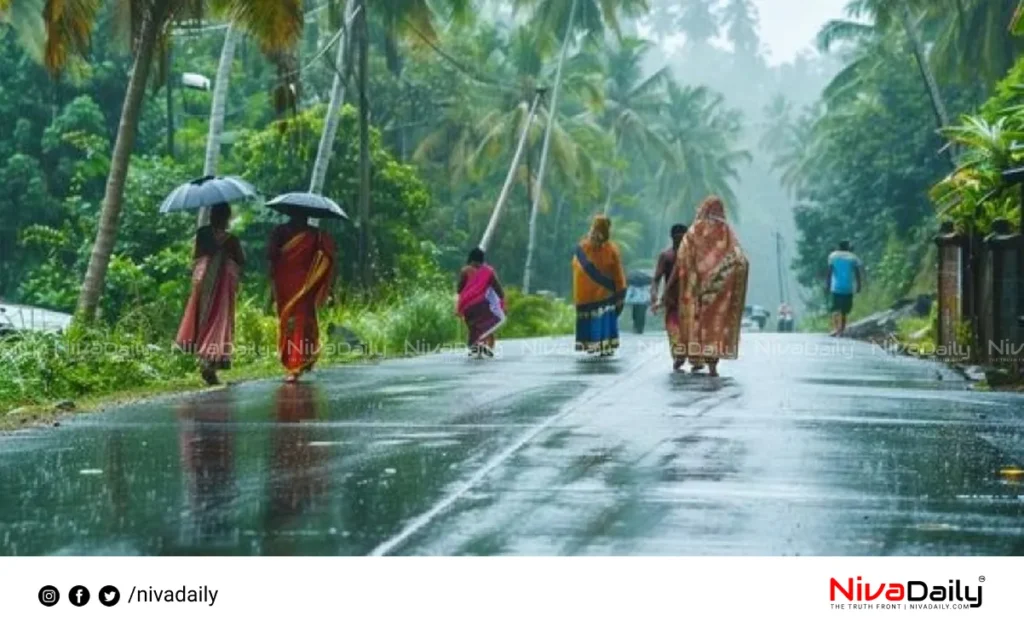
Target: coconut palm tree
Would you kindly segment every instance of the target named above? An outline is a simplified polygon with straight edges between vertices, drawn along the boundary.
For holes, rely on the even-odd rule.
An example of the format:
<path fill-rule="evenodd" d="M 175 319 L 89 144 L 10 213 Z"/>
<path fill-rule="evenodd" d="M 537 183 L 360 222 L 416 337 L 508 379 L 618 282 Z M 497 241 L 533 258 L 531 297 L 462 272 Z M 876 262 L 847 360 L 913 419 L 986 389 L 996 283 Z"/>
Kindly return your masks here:
<path fill-rule="evenodd" d="M 621 183 L 616 164 L 623 153 L 645 157 L 658 163 L 673 160 L 672 152 L 665 139 L 651 123 L 656 120 L 664 105 L 664 89 L 670 76 L 666 67 L 644 77 L 643 62 L 652 42 L 638 38 L 624 38 L 619 44 L 610 49 L 603 50 L 593 57 L 604 79 L 604 100 L 602 109 L 597 118 L 600 125 L 611 133 L 615 141 L 612 164 L 609 170 L 604 209 L 607 214 L 611 211 L 614 196 Z"/>
<path fill-rule="evenodd" d="M 758 11 L 752 0 L 728 0 L 722 11 L 722 21 L 729 39 L 732 43 L 737 53 L 748 59 L 755 57 L 760 51 L 760 38 L 758 32 Z"/>
<path fill-rule="evenodd" d="M 199 0 L 117 0 L 119 9 L 128 19 L 133 60 L 112 155 L 104 198 L 101 206 L 96 239 L 78 301 L 78 316 L 87 320 L 93 318 L 103 290 L 108 266 L 116 239 L 125 183 L 148 78 L 158 48 L 173 23 L 200 18 L 207 5 Z M 100 6 L 99 0 L 77 0 L 73 2 L 46 0 L 43 12 L 46 40 L 43 61 L 47 69 L 57 76 L 66 66 L 70 58 L 87 51 Z M 289 50 L 298 40 L 302 27 L 301 3 L 297 0 L 223 0 L 222 7 L 231 18 L 254 33 L 265 52 Z"/>
<path fill-rule="evenodd" d="M 591 173 L 589 158 L 582 153 L 573 135 L 586 123 L 558 118 L 550 106 L 538 107 L 534 116 L 529 116 L 533 101 L 541 85 L 539 78 L 549 75 L 550 68 L 545 65 L 541 54 L 547 35 L 528 26 L 522 26 L 488 50 L 482 51 L 491 61 L 495 73 L 508 78 L 505 82 L 516 87 L 512 90 L 498 94 L 492 106 L 478 108 L 473 118 L 467 118 L 457 124 L 448 123 L 423 141 L 436 148 L 439 133 L 451 134 L 450 139 L 479 139 L 477 146 L 468 156 L 469 168 L 455 167 L 457 171 L 466 171 L 482 178 L 506 167 L 509 148 L 516 145 L 520 137 L 524 138 L 524 154 L 531 157 L 542 130 L 552 163 L 561 182 L 577 182 L 581 174 Z M 531 213 L 545 205 L 548 198 L 538 185 L 529 158 L 524 168 L 514 161 L 509 178 L 524 183 L 530 196 Z M 581 90 L 594 89 L 585 77 L 571 77 L 566 86 Z M 460 126 L 472 126 L 472 133 L 451 133 Z M 502 205 L 497 205 L 495 216 L 502 211 Z M 452 112 L 462 110 L 457 106 Z"/>
<path fill-rule="evenodd" d="M 220 56 L 214 82 L 211 103 L 211 110 L 204 162 L 204 175 L 215 176 L 218 167 L 223 134 L 230 77 L 237 42 L 240 38 L 241 33 L 233 22 L 229 22 L 226 28 Z M 210 209 L 203 207 L 198 215 L 197 223 L 201 227 L 209 223 Z"/>
<path fill-rule="evenodd" d="M 452 98 L 439 102 L 440 116 L 432 125 L 430 131 L 421 139 L 413 153 L 413 159 L 418 163 L 443 168 L 447 173 L 453 188 L 471 181 L 478 181 L 489 176 L 494 165 L 490 158 L 503 148 L 499 133 L 490 153 L 481 152 L 485 137 L 495 138 L 494 121 L 508 117 L 529 107 L 537 87 L 533 73 L 538 72 L 542 64 L 536 43 L 539 37 L 526 27 L 511 35 L 507 29 L 489 25 L 474 31 L 466 46 L 465 54 L 476 68 L 472 74 L 463 72 L 460 65 L 454 90 L 472 93 L 464 98 Z M 499 76 L 504 78 L 500 81 L 492 78 Z M 513 122 L 516 128 L 522 122 Z"/>
<path fill-rule="evenodd" d="M 676 28 L 685 34 L 688 47 L 700 47 L 706 45 L 708 41 L 716 37 L 720 30 L 720 25 L 715 13 L 715 0 L 683 0 L 677 4 L 681 5 L 675 23 Z"/>
<path fill-rule="evenodd" d="M 32 59 L 41 63 L 45 38 L 45 30 L 42 18 L 44 0 L 0 0 L 0 24 L 7 24 L 16 34 L 21 45 Z"/>
<path fill-rule="evenodd" d="M 356 12 L 363 9 L 354 2 L 348 2 L 346 6 L 341 36 L 335 44 L 336 52 L 334 67 L 334 74 L 328 107 L 315 161 L 312 171 L 310 185 L 310 192 L 317 194 L 322 193 L 340 118 L 345 95 L 345 79 L 342 73 L 346 63 L 345 55 L 348 49 L 348 41 Z"/>
<path fill-rule="evenodd" d="M 371 216 L 370 193 L 371 189 L 370 124 L 369 63 L 370 39 L 369 20 L 373 17 L 379 19 L 385 30 L 385 54 L 392 72 L 397 74 L 401 68 L 398 59 L 398 38 L 406 38 L 428 45 L 436 45 L 437 35 L 434 25 L 437 14 L 433 5 L 447 10 L 448 15 L 454 22 L 463 22 L 469 18 L 472 6 L 470 0 L 445 0 L 435 3 L 424 0 L 395 0 L 371 3 L 366 0 L 349 0 L 357 4 L 353 30 L 357 61 L 357 88 L 359 103 L 359 126 L 360 148 L 358 211 L 360 234 L 360 257 L 363 283 L 367 288 L 372 280 L 372 271 L 370 266 L 369 239 Z"/>
<path fill-rule="evenodd" d="M 845 39 L 871 37 L 881 37 L 898 25 L 905 35 L 921 74 L 935 114 L 938 128 L 943 129 L 949 127 L 950 119 L 946 105 L 942 97 L 938 81 L 929 63 L 925 46 L 918 26 L 925 9 L 931 6 L 927 0 L 852 0 L 846 7 L 846 14 L 854 20 L 833 20 L 826 24 L 818 34 L 819 47 L 826 52 L 834 42 Z M 870 18 L 870 24 L 855 21 L 863 17 Z"/>
<path fill-rule="evenodd" d="M 728 208 L 734 210 L 738 208 L 732 183 L 739 181 L 739 165 L 751 160 L 750 152 L 737 148 L 742 135 L 742 115 L 740 111 L 725 107 L 724 97 L 703 87 L 682 86 L 671 80 L 666 86 L 665 105 L 658 118 L 656 130 L 665 140 L 672 152 L 672 160 L 661 162 L 657 179 L 660 205 L 663 211 L 658 234 L 666 233 L 669 214 L 696 208 L 701 199 L 713 193 L 724 199 Z"/>
<path fill-rule="evenodd" d="M 991 85 L 1003 77 L 1024 51 L 1024 42 L 1008 33 L 1007 24 L 1012 23 L 1018 6 L 1018 0 L 945 0 L 933 3 L 928 12 L 929 17 L 936 23 L 938 30 L 930 56 L 934 66 L 943 74 L 964 81 L 981 79 Z"/>
<path fill-rule="evenodd" d="M 530 214 L 528 230 L 529 234 L 522 286 L 523 294 L 529 294 L 530 290 L 532 262 L 536 245 L 536 226 L 547 163 L 554 123 L 558 114 L 559 99 L 562 82 L 562 74 L 572 37 L 579 0 L 572 0 L 570 11 L 557 65 L 552 97 L 548 108 L 550 124 L 545 126 L 545 133 L 537 177 L 536 190 L 532 195 L 533 202 Z"/>
<path fill-rule="evenodd" d="M 547 33 L 569 33 L 578 35 L 583 34 L 596 41 L 601 40 L 608 30 L 617 35 L 621 35 L 620 18 L 638 18 L 644 16 L 649 10 L 649 0 L 569 0 L 513 0 L 513 6 L 517 12 L 526 9 L 530 10 L 530 20 L 534 27 Z"/>
<path fill-rule="evenodd" d="M 525 25 L 510 32 L 504 29 L 484 28 L 475 34 L 472 56 L 478 70 L 473 77 L 462 77 L 463 85 L 473 89 L 472 98 L 449 99 L 442 104 L 442 115 L 418 146 L 413 156 L 419 163 L 443 163 L 454 185 L 465 181 L 486 179 L 506 170 L 510 147 L 516 146 L 523 121 L 537 91 L 552 74 L 553 68 L 544 62 L 541 51 L 550 45 L 547 35 Z M 597 102 L 600 87 L 592 78 L 569 63 L 564 68 L 563 83 L 564 93 L 572 103 L 563 106 L 563 116 L 551 118 L 551 125 L 547 125 L 551 112 L 550 104 L 542 104 L 538 109 L 535 122 L 531 127 L 528 147 L 532 155 L 541 131 L 549 138 L 549 160 L 563 181 L 573 180 L 586 157 L 581 155 L 575 137 L 586 123 L 569 116 L 572 107 L 585 102 Z M 502 82 L 490 82 L 494 76 L 504 77 Z M 537 174 L 530 168 L 530 181 L 534 181 Z"/>
<path fill-rule="evenodd" d="M 587 35 L 597 35 L 605 32 L 605 25 L 609 25 L 618 35 L 619 31 L 618 12 L 622 12 L 631 16 L 642 14 L 649 8 L 645 0 L 618 0 L 618 2 L 598 4 L 592 0 L 542 0 L 533 2 L 534 20 L 553 32 L 560 32 L 562 41 L 550 104 L 547 110 L 553 115 L 548 119 L 553 122 L 557 116 L 563 71 L 569 50 L 578 27 Z M 523 280 L 523 291 L 529 294 L 531 269 L 536 242 L 536 223 L 539 210 L 551 141 L 554 125 L 547 125 L 537 177 L 536 189 L 532 195 L 533 202 L 529 222 L 529 236 Z M 518 0 L 517 7 L 526 4 L 525 0 Z M 560 19 L 565 13 L 566 6 L 568 10 L 564 22 Z M 577 15 L 582 18 L 577 23 Z"/>
<path fill-rule="evenodd" d="M 788 140 L 793 122 L 795 106 L 786 95 L 780 93 L 773 96 L 764 109 L 764 116 L 765 122 L 761 127 L 759 146 L 762 150 L 770 151 L 783 144 Z"/>
<path fill-rule="evenodd" d="M 815 138 L 815 122 L 819 119 L 818 105 L 808 106 L 803 112 L 796 112 L 792 103 L 782 95 L 777 95 L 765 109 L 766 123 L 763 128 L 759 146 L 772 157 L 771 170 L 781 173 L 780 182 L 786 191 L 792 195 L 800 189 L 817 155 L 812 151 Z"/>

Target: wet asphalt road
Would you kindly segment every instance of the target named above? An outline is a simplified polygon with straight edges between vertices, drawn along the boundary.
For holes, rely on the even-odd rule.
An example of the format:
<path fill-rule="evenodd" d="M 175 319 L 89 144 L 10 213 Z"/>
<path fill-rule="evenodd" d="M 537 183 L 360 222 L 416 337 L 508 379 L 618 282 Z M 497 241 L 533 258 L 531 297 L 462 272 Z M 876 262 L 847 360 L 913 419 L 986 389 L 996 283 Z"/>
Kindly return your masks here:
<path fill-rule="evenodd" d="M 453 354 L 318 371 L 308 384 L 247 383 L 197 395 L 174 397 L 65 421 L 62 426 L 0 435 L 0 555 L 1024 555 L 1024 487 L 1013 469 L 1024 465 L 1024 397 L 973 392 L 957 375 L 937 365 L 890 356 L 869 345 L 806 335 L 746 334 L 740 361 L 722 363 L 722 379 L 672 374 L 663 334 L 628 338 L 619 358 L 578 360 L 567 341 L 503 342 L 498 360 L 477 361 Z"/>

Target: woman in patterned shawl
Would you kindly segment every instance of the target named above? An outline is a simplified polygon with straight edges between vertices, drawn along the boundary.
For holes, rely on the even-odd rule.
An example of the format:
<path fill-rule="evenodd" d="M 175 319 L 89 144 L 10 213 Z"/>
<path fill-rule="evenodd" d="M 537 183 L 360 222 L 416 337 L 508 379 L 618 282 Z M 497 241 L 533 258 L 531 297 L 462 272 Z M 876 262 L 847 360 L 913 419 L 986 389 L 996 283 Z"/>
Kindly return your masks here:
<path fill-rule="evenodd" d="M 685 345 L 695 373 L 707 366 L 711 376 L 718 376 L 717 366 L 720 359 L 737 359 L 742 316 L 746 298 L 749 265 L 735 233 L 726 221 L 724 206 L 719 197 L 710 197 L 701 204 L 694 223 L 684 238 L 677 256 L 675 274 L 679 276 L 679 339 Z"/>

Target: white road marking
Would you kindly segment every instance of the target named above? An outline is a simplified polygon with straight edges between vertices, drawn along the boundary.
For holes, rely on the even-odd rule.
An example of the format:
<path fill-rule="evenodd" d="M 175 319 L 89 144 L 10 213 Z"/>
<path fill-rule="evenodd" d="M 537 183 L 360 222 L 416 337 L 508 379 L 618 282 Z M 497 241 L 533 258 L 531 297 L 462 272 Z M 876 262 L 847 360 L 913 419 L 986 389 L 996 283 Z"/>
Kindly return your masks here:
<path fill-rule="evenodd" d="M 425 512 L 411 520 L 401 532 L 379 545 L 370 552 L 369 556 L 385 556 L 392 552 L 412 536 L 427 526 L 436 518 L 444 513 L 513 455 L 547 429 L 598 397 L 604 394 L 602 390 L 589 387 L 583 394 L 560 412 L 546 419 L 526 432 L 505 449 L 490 459 L 465 482 L 454 491 Z M 631 376 L 651 358 L 643 358 L 627 370 L 623 378 Z M 616 386 L 622 386 L 626 381 L 619 381 Z"/>

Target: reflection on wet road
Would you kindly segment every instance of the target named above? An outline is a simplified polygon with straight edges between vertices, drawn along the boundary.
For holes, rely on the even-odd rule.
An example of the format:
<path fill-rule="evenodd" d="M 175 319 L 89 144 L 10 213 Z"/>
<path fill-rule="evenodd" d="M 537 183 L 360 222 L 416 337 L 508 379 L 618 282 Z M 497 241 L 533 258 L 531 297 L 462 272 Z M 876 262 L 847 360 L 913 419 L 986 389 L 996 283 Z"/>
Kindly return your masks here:
<path fill-rule="evenodd" d="M 504 342 L 499 360 L 481 362 L 458 356 L 436 356 L 320 371 L 309 384 L 249 383 L 195 395 L 163 399 L 68 421 L 61 426 L 0 435 L 0 554 L 9 555 L 496 555 L 693 554 L 810 555 L 1024 554 L 1024 417 L 1021 396 L 972 392 L 958 376 L 937 365 L 893 357 L 867 345 L 799 335 L 748 334 L 741 360 L 724 364 L 722 379 L 672 374 L 661 336 L 629 338 L 621 356 L 609 361 L 575 359 L 564 342 Z"/>

